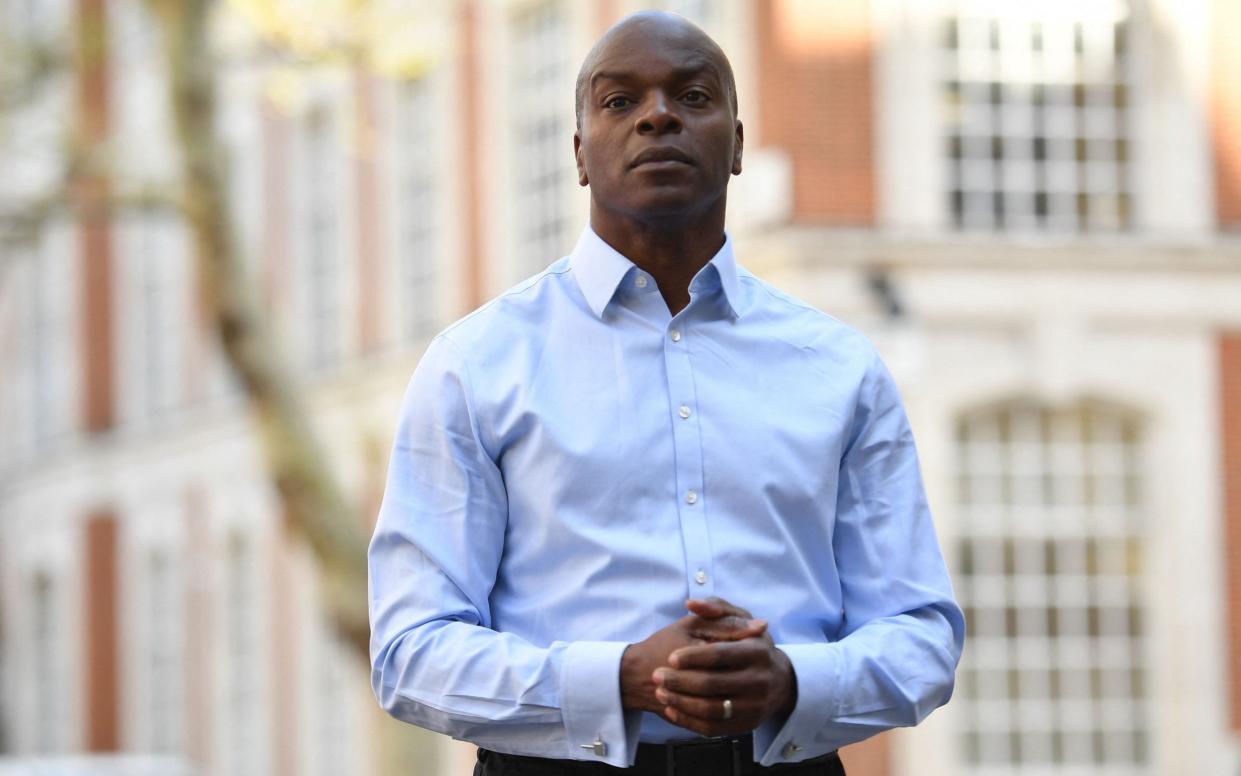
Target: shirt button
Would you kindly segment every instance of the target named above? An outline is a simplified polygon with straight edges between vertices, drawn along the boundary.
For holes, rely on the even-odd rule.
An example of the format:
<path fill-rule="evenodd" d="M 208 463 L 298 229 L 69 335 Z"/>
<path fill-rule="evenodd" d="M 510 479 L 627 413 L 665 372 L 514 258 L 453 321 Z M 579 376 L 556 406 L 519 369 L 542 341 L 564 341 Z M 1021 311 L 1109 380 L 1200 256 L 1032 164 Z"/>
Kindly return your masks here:
<path fill-rule="evenodd" d="M 700 585 L 704 585 L 706 581 L 707 577 L 705 571 L 701 569 L 698 569 L 694 577 L 695 582 Z"/>
<path fill-rule="evenodd" d="M 642 275 L 638 275 L 635 280 L 635 285 L 639 288 L 645 288 L 648 283 L 646 276 Z"/>
<path fill-rule="evenodd" d="M 802 747 L 797 745 L 792 741 L 788 741 L 781 751 L 781 757 L 788 759 L 792 757 L 799 752 L 802 751 Z"/>
<path fill-rule="evenodd" d="M 670 338 L 675 342 L 679 342 L 681 339 L 681 334 L 678 329 L 674 329 L 670 331 Z"/>
<path fill-rule="evenodd" d="M 682 419 L 686 419 L 690 417 L 691 413 L 690 408 L 686 405 L 681 405 L 679 409 L 679 415 Z"/>
<path fill-rule="evenodd" d="M 698 499 L 698 495 L 695 490 L 692 489 L 687 491 L 685 498 L 686 503 L 691 504 L 689 505 L 695 504 Z"/>

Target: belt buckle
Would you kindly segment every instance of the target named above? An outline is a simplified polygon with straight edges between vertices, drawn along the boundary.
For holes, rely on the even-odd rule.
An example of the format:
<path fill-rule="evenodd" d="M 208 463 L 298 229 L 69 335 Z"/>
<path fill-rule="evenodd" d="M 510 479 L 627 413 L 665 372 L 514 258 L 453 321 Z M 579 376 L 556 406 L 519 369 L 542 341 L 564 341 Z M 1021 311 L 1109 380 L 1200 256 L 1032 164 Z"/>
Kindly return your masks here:
<path fill-rule="evenodd" d="M 729 770 L 727 774 L 722 773 L 718 776 L 743 776 L 742 763 L 743 765 L 741 739 L 733 736 L 715 738 L 674 741 L 665 742 L 665 756 L 666 760 L 665 773 L 669 776 L 684 776 L 678 771 L 676 757 L 678 750 L 699 749 L 707 749 L 722 750 L 727 747 L 726 755 L 729 762 Z M 721 756 L 726 753 L 721 751 Z"/>

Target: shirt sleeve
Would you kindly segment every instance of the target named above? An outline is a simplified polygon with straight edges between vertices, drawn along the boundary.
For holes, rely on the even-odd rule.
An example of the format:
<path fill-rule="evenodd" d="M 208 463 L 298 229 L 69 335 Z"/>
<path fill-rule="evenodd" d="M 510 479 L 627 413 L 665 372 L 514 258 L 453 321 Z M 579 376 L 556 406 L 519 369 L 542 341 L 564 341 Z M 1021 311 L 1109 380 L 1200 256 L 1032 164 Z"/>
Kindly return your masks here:
<path fill-rule="evenodd" d="M 544 646 L 492 629 L 489 599 L 501 560 L 507 517 L 507 498 L 502 474 L 484 446 L 464 358 L 442 334 L 430 344 L 403 398 L 382 505 L 368 555 L 371 632 L 372 687 L 380 705 L 394 717 L 498 751 L 563 759 L 586 759 L 625 767 L 636 751 L 638 714 L 621 712 L 618 669 L 625 643 L 557 641 Z"/>
<path fill-rule="evenodd" d="M 964 638 L 964 617 L 955 601 L 926 500 L 911 430 L 893 380 L 876 355 L 861 385 L 852 428 L 840 466 L 833 548 L 842 591 L 843 621 L 838 640 L 831 643 L 778 645 L 789 657 L 796 674 L 798 696 L 794 710 L 782 725 L 769 725 L 756 732 L 756 757 L 765 765 L 813 758 L 893 727 L 915 725 L 950 699 Z"/>

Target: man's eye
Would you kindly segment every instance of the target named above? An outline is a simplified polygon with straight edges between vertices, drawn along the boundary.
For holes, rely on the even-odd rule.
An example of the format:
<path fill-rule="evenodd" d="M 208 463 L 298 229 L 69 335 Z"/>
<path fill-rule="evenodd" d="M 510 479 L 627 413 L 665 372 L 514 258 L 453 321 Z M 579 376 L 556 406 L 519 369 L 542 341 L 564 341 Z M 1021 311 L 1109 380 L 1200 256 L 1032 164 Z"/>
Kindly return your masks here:
<path fill-rule="evenodd" d="M 604 108 L 622 108 L 629 104 L 629 98 L 622 96 L 617 96 L 607 99 L 604 103 Z"/>
<path fill-rule="evenodd" d="M 705 92 L 697 89 L 693 89 L 685 93 L 682 98 L 685 102 L 694 103 L 699 103 L 707 101 L 709 98 Z"/>

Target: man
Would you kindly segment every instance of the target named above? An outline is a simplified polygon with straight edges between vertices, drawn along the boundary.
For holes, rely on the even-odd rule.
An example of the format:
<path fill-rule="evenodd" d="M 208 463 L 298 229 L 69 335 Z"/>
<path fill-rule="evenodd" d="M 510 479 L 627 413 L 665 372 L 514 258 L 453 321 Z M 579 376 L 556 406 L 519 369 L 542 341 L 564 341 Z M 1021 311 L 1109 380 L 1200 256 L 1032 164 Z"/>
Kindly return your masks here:
<path fill-rule="evenodd" d="M 914 725 L 950 696 L 964 633 L 925 502 L 909 427 L 892 381 L 867 341 L 843 324 L 779 293 L 736 266 L 724 226 L 727 183 L 741 168 L 743 138 L 730 64 L 712 40 L 679 16 L 644 12 L 623 19 L 598 42 L 581 67 L 574 146 L 580 183 L 591 188 L 590 223 L 571 255 L 447 329 L 430 344 L 404 398 L 384 501 L 370 552 L 373 686 L 380 703 L 395 717 L 479 744 L 478 774 L 601 773 L 632 765 L 639 774 L 844 773 L 834 750 L 895 725 Z"/>

